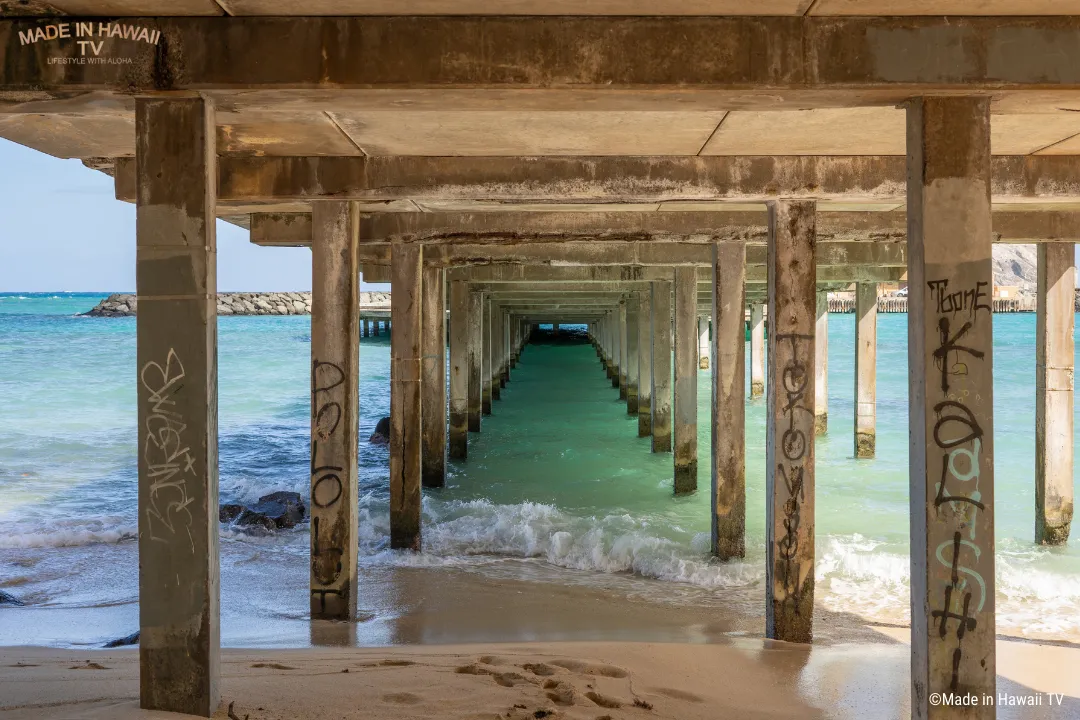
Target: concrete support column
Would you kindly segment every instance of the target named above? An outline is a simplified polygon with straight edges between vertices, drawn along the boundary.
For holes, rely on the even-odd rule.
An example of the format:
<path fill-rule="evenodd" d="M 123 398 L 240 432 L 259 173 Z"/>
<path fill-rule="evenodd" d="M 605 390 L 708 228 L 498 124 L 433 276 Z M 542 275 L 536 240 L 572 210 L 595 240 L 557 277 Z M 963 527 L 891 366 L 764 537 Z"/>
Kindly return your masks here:
<path fill-rule="evenodd" d="M 619 356 L 619 375 L 618 373 L 619 400 L 627 400 L 628 384 L 628 339 L 627 316 L 627 306 L 625 298 L 619 300 L 618 310 L 619 342 L 618 354 Z"/>
<path fill-rule="evenodd" d="M 491 297 L 483 296 L 482 302 L 483 307 L 482 334 L 482 415 L 488 415 L 492 414 L 492 344 L 493 317 Z"/>
<path fill-rule="evenodd" d="M 361 337 L 369 337 L 371 333 L 370 330 L 370 320 L 363 320 L 361 324 Z"/>
<path fill-rule="evenodd" d="M 636 416 L 638 412 L 638 403 L 639 389 L 638 385 L 639 361 L 639 343 L 638 339 L 640 303 L 636 294 L 631 294 L 626 301 L 627 325 L 627 414 Z"/>
<path fill-rule="evenodd" d="M 876 445 L 876 341 L 877 319 L 877 283 L 857 283 L 856 287 L 855 382 L 855 425 L 854 454 L 856 458 L 874 458 Z"/>
<path fill-rule="evenodd" d="M 697 491 L 697 378 L 698 364 L 697 341 L 697 285 L 696 268 L 681 266 L 675 270 L 675 327 L 674 360 L 675 379 L 674 384 L 674 490 L 677 495 Z"/>
<path fill-rule="evenodd" d="M 421 244 L 394 242 L 391 247 L 391 308 L 393 328 L 391 339 L 390 531 L 392 548 L 421 550 L 421 363 L 422 315 L 420 302 L 422 289 L 422 248 Z"/>
<path fill-rule="evenodd" d="M 815 402 L 814 406 L 815 420 L 815 434 L 820 435 L 827 434 L 828 406 L 828 315 L 827 292 L 819 289 L 816 293 L 815 369 L 816 373 L 815 382 Z"/>
<path fill-rule="evenodd" d="M 605 320 L 606 328 L 606 345 L 605 349 L 606 361 L 606 369 L 608 378 L 611 382 L 613 387 L 618 387 L 618 353 L 617 349 L 618 345 L 618 313 L 615 311 L 609 311 L 606 316 Z"/>
<path fill-rule="evenodd" d="M 1036 517 L 1035 538 L 1038 543 L 1050 545 L 1066 544 L 1069 536 L 1073 510 L 1074 309 L 1075 284 L 1075 247 L 1073 243 L 1045 243 L 1038 246 L 1037 364 L 1036 391 Z"/>
<path fill-rule="evenodd" d="M 560 331 L 560 324 L 558 323 L 553 323 L 553 334 L 558 335 Z"/>
<path fill-rule="evenodd" d="M 311 435 L 310 612 L 313 618 L 355 620 L 357 603 L 358 453 L 359 318 L 358 313 L 359 274 L 358 247 L 359 210 L 354 203 L 338 201 L 312 203 Z"/>
<path fill-rule="evenodd" d="M 500 344 L 502 357 L 500 383 L 503 388 L 510 381 L 510 366 L 511 350 L 510 329 L 511 319 L 509 313 L 505 311 L 501 313 Z"/>
<path fill-rule="evenodd" d="M 715 245 L 711 276 L 713 289 L 712 322 L 712 385 L 711 430 L 712 552 L 723 560 L 744 557 L 745 553 L 745 359 L 745 247 L 741 242 Z"/>
<path fill-rule="evenodd" d="M 422 269 L 422 330 L 421 335 L 422 449 L 421 478 L 424 487 L 441 487 L 445 485 L 447 441 L 446 341 L 446 318 L 444 272 L 441 267 L 431 266 Z"/>
<path fill-rule="evenodd" d="M 750 308 L 750 330 L 751 388 L 750 393 L 751 397 L 761 397 L 765 391 L 765 370 L 764 366 L 765 350 L 765 336 L 764 305 L 760 303 L 751 303 Z"/>
<path fill-rule="evenodd" d="M 482 293 L 470 291 L 468 297 L 468 389 L 468 428 L 470 432 L 480 432 L 483 403 L 483 327 L 484 305 Z"/>
<path fill-rule="evenodd" d="M 382 322 L 378 320 L 373 321 L 374 333 L 375 336 L 380 336 L 381 332 Z"/>
<path fill-rule="evenodd" d="M 908 318 L 910 437 L 912 684 L 912 718 L 995 718 L 995 706 L 981 701 L 984 696 L 996 697 L 995 635 L 994 504 L 992 341 L 992 269 L 990 97 L 938 97 L 913 99 L 907 106 L 909 311 Z M 959 703 L 929 702 L 935 692 L 961 697 Z"/>
<path fill-rule="evenodd" d="M 651 288 L 639 294 L 638 363 L 638 437 L 649 437 L 652 433 L 651 401 L 652 390 L 652 294 Z"/>
<path fill-rule="evenodd" d="M 448 452 L 450 459 L 465 459 L 467 455 L 469 416 L 469 309 L 469 293 L 467 283 L 463 281 L 452 281 L 450 285 L 450 381 Z"/>
<path fill-rule="evenodd" d="M 709 316 L 699 315 L 697 319 L 699 369 L 704 370 L 709 369 L 710 355 L 709 329 L 710 321 Z"/>
<path fill-rule="evenodd" d="M 202 98 L 136 99 L 137 236 L 136 277 L 139 308 L 137 327 L 139 617 L 140 621 L 140 707 L 210 717 L 219 705 L 219 575 L 216 260 L 215 211 L 216 155 L 214 109 Z"/>
<path fill-rule="evenodd" d="M 809 643 L 812 638 L 814 587 L 815 463 L 814 436 L 816 285 L 816 202 L 810 201 L 780 200 L 770 203 L 767 272 L 770 324 L 767 342 L 768 352 L 766 471 L 767 548 L 766 569 L 766 636 L 773 639 Z"/>
<path fill-rule="evenodd" d="M 489 351 L 489 380 L 491 387 L 491 396 L 492 402 L 500 399 L 502 384 L 501 379 L 502 345 L 501 341 L 502 333 L 502 309 L 495 303 L 491 301 L 490 316 L 491 320 L 488 333 Z"/>
<path fill-rule="evenodd" d="M 671 405 L 672 361 L 672 332 L 671 317 L 672 283 L 668 281 L 655 281 L 652 288 L 652 335 L 653 339 L 652 360 L 653 371 L 652 376 L 652 452 L 670 452 L 672 448 Z"/>

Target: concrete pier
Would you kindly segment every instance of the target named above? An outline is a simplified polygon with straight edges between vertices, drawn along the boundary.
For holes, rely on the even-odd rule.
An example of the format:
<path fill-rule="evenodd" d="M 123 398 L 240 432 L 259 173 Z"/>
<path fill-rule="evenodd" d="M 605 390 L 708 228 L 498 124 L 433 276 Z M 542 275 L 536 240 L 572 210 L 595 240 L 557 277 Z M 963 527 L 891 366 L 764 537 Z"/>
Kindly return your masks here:
<path fill-rule="evenodd" d="M 357 230 L 358 212 L 354 202 L 317 202 L 313 207 L 311 365 L 311 438 L 310 611 L 313 618 L 355 620 L 357 601 L 356 551 L 358 527 L 357 492 L 358 486 L 359 336 Z"/>
<path fill-rule="evenodd" d="M 421 479 L 424 487 L 441 487 L 445 486 L 447 442 L 446 340 L 446 320 L 444 274 L 442 268 L 435 266 L 426 266 L 422 272 L 422 329 L 421 336 L 422 448 Z"/>
<path fill-rule="evenodd" d="M 877 339 L 877 283 L 856 283 L 855 325 L 854 394 L 855 399 L 854 454 L 855 458 L 874 458 L 876 449 L 876 361 Z"/>
<path fill-rule="evenodd" d="M 639 324 L 640 303 L 636 293 L 628 295 L 625 305 L 627 321 L 626 326 L 627 342 L 627 414 L 636 416 L 638 412 L 639 380 Z"/>
<path fill-rule="evenodd" d="M 1075 245 L 1071 243 L 1046 243 L 1038 245 L 1037 326 L 1036 351 L 1036 394 L 1035 541 L 1047 545 L 1064 545 L 1068 540 L 1073 513 L 1073 467 L 1074 347 Z"/>
<path fill-rule="evenodd" d="M 768 250 L 768 300 L 770 324 L 767 341 L 768 355 L 766 470 L 766 637 L 793 642 L 811 643 L 814 593 L 815 441 L 815 330 L 817 314 L 815 246 L 816 242 L 815 201 L 778 200 L 770 204 Z"/>
<path fill-rule="evenodd" d="M 671 321 L 672 281 L 654 281 L 652 291 L 652 334 L 653 338 L 652 361 L 652 452 L 670 452 L 672 448 L 671 405 L 672 361 L 672 326 Z"/>
<path fill-rule="evenodd" d="M 756 302 L 750 304 L 750 347 L 751 369 L 751 388 L 750 393 L 751 397 L 759 397 L 764 394 L 765 370 L 764 366 L 765 352 L 765 334 L 764 307 L 762 303 Z"/>
<path fill-rule="evenodd" d="M 989 97 L 930 97 L 913 100 L 908 106 L 908 146 L 909 344 L 912 642 L 912 718 L 957 717 L 953 709 L 928 700 L 936 692 L 974 700 L 962 717 L 994 718 L 996 707 L 980 702 L 983 695 L 996 696 L 995 633 L 993 408 L 991 295 L 993 286 L 991 246 Z"/>
<path fill-rule="evenodd" d="M 470 363 L 469 340 L 470 331 L 469 292 L 467 283 L 463 281 L 454 281 L 449 284 L 450 323 L 449 342 L 450 359 L 449 400 L 448 456 L 452 459 L 465 459 L 467 455 L 469 423 L 469 377 Z"/>
<path fill-rule="evenodd" d="M 827 434 L 828 420 L 828 303 L 827 292 L 819 289 L 816 293 L 815 372 L 815 402 L 814 406 L 815 420 L 815 434 L 820 435 Z"/>
<path fill-rule="evenodd" d="M 745 298 L 745 246 L 737 242 L 714 245 L 714 259 L 711 265 L 712 293 L 712 413 L 711 436 L 712 552 L 722 560 L 745 557 L 746 494 L 745 479 L 745 336 L 744 316 Z"/>
<path fill-rule="evenodd" d="M 619 341 L 618 353 L 619 357 L 619 364 L 618 383 L 620 400 L 627 400 L 628 386 L 628 367 L 629 363 L 628 338 L 628 325 L 627 302 L 624 298 L 619 300 L 618 311 Z"/>
<path fill-rule="evenodd" d="M 638 437 L 649 437 L 652 433 L 652 401 L 652 289 L 650 285 L 648 288 L 639 294 L 638 363 Z"/>
<path fill-rule="evenodd" d="M 483 389 L 483 353 L 484 305 L 482 293 L 470 291 L 468 298 L 468 412 L 468 428 L 470 432 L 480 432 L 484 404 Z"/>
<path fill-rule="evenodd" d="M 697 340 L 697 276 L 695 267 L 678 267 L 675 271 L 675 291 L 674 394 L 674 490 L 677 495 L 697 491 L 697 379 L 698 363 Z"/>
<path fill-rule="evenodd" d="M 710 366 L 710 320 L 709 316 L 699 315 L 697 321 L 699 369 L 704 370 L 708 370 Z"/>
<path fill-rule="evenodd" d="M 394 330 L 391 335 L 390 539 L 391 548 L 420 550 L 421 546 L 421 340 L 422 246 L 414 243 L 393 243 L 391 254 L 391 299 Z"/>
<path fill-rule="evenodd" d="M 217 362 L 215 187 L 216 163 L 214 108 L 201 98 L 135 99 L 136 158 L 138 189 L 136 220 L 136 280 L 139 303 L 137 330 L 139 619 L 140 704 L 142 708 L 210 717 L 219 705 L 219 578 Z"/>
<path fill-rule="evenodd" d="M 493 374 L 492 367 L 493 341 L 492 343 L 493 323 L 492 303 L 489 296 L 484 296 L 482 302 L 483 308 L 482 333 L 482 415 L 490 415 L 492 411 L 492 401 L 493 397 L 492 378 Z"/>

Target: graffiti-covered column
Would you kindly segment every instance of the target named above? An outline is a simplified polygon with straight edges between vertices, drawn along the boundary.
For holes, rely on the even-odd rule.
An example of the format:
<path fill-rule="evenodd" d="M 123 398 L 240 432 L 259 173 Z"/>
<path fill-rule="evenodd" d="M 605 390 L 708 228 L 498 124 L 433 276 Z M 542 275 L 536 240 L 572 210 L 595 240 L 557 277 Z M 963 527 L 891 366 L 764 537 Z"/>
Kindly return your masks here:
<path fill-rule="evenodd" d="M 312 618 L 355 619 L 357 602 L 358 377 L 359 319 L 358 213 L 353 202 L 313 202 L 312 219 L 311 426 L 310 469 L 311 474 L 310 575 L 310 610 Z"/>
<path fill-rule="evenodd" d="M 990 98 L 918 98 L 908 106 L 908 205 L 910 472 L 912 579 L 912 716 L 916 718 L 992 718 L 996 709 L 983 698 L 996 696 L 993 525 L 992 244 L 990 185 Z M 955 700 L 973 702 L 975 707 L 953 706 Z M 940 702 L 943 693 L 951 704 Z"/>
<path fill-rule="evenodd" d="M 856 458 L 874 458 L 876 445 L 876 375 L 877 283 L 856 283 L 855 324 L 855 423 L 854 454 Z"/>
<path fill-rule="evenodd" d="M 426 487 L 441 487 L 445 486 L 447 431 L 446 353 L 446 317 L 444 272 L 442 268 L 434 265 L 422 268 L 422 326 L 421 339 L 422 345 L 421 360 L 422 422 L 422 484 Z"/>
<path fill-rule="evenodd" d="M 653 282 L 652 309 L 652 329 L 653 339 L 652 362 L 653 367 L 652 380 L 652 452 L 670 452 L 672 448 L 672 429 L 671 406 L 672 380 L 672 326 L 671 322 L 672 282 L 666 280 Z"/>
<path fill-rule="evenodd" d="M 419 243 L 393 242 L 391 248 L 391 348 L 390 477 L 390 547 L 417 550 L 421 550 L 421 419 L 422 276 L 422 247 Z"/>
<path fill-rule="evenodd" d="M 766 565 L 766 637 L 793 642 L 811 642 L 814 590 L 815 492 L 815 329 L 817 316 L 815 247 L 816 243 L 816 202 L 780 200 L 770 203 L 767 272 L 770 321 L 767 342 L 769 378 L 767 384 L 766 509 L 767 554 Z"/>
<path fill-rule="evenodd" d="M 815 432 L 819 435 L 826 435 L 828 422 L 828 302 L 827 291 L 820 290 L 816 292 L 815 373 L 815 401 L 814 405 L 815 419 Z"/>
<path fill-rule="evenodd" d="M 636 293 L 627 296 L 626 304 L 627 322 L 626 326 L 627 340 L 627 414 L 636 416 L 638 412 L 639 380 L 639 339 L 638 341 L 640 303 Z"/>
<path fill-rule="evenodd" d="M 140 620 L 140 707 L 210 717 L 219 704 L 219 619 L 216 264 L 215 205 L 216 152 L 213 107 L 202 98 L 140 99 L 136 99 L 137 234 L 136 278 L 139 307 L 137 326 L 139 616 Z"/>
<path fill-rule="evenodd" d="M 1073 512 L 1073 457 L 1074 351 L 1075 247 L 1073 243 L 1043 243 L 1038 246 L 1038 270 L 1036 414 L 1036 542 L 1049 545 L 1065 544 L 1068 540 Z"/>
<path fill-rule="evenodd" d="M 652 303 L 651 288 L 639 293 L 638 362 L 637 404 L 638 414 L 638 437 L 648 437 L 652 434 L 651 419 L 652 365 L 652 327 L 651 323 Z"/>
<path fill-rule="evenodd" d="M 471 290 L 468 294 L 468 389 L 468 428 L 470 432 L 480 432 L 483 403 L 483 334 L 484 305 L 482 293 Z"/>
<path fill-rule="evenodd" d="M 712 378 L 711 435 L 712 547 L 713 553 L 723 560 L 744 556 L 746 503 L 745 466 L 745 330 L 744 319 L 745 295 L 745 246 L 741 243 L 724 243 L 713 246 L 714 257 L 711 264 L 713 333 L 712 338 Z"/>
<path fill-rule="evenodd" d="M 765 340 L 764 305 L 758 301 L 750 304 L 750 336 L 751 382 L 750 397 L 759 397 L 764 394 L 765 368 L 764 369 Z"/>

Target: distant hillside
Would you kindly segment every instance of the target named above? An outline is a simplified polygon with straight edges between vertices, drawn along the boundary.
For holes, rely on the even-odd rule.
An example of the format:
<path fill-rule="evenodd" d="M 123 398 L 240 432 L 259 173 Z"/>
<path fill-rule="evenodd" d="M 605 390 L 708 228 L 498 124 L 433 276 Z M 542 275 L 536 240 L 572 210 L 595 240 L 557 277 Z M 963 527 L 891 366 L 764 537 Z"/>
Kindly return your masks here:
<path fill-rule="evenodd" d="M 995 286 L 1019 286 L 1022 292 L 1035 295 L 1037 283 L 1037 250 L 1035 245 L 994 244 L 993 249 L 993 260 L 994 280 Z"/>

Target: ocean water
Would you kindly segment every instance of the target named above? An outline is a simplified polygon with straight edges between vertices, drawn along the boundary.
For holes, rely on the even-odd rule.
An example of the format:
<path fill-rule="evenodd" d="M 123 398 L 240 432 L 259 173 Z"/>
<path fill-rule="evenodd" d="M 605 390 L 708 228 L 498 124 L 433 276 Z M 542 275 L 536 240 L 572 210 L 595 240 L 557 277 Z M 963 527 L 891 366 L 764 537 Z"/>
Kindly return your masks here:
<path fill-rule="evenodd" d="M 699 373 L 699 492 L 692 497 L 673 498 L 671 454 L 651 454 L 588 345 L 530 345 L 479 435 L 470 435 L 469 460 L 450 463 L 447 488 L 424 492 L 424 553 L 389 551 L 387 451 L 363 441 L 389 409 L 389 338 L 361 340 L 360 559 L 362 573 L 389 567 L 450 566 L 489 577 L 592 586 L 655 601 L 762 612 L 764 592 L 765 401 L 747 400 L 747 559 L 724 564 L 709 558 L 709 372 Z M 0 295 L 0 587 L 38 608 L 122 608 L 131 621 L 137 608 L 135 319 L 77 317 L 105 294 Z M 873 622 L 908 622 L 907 370 L 906 315 L 879 315 L 877 459 L 855 461 L 852 456 L 854 315 L 829 316 L 829 432 L 817 445 L 817 596 L 819 607 Z M 995 438 L 998 631 L 1012 635 L 1080 640 L 1080 541 L 1056 549 L 1034 545 L 1034 314 L 995 317 Z M 249 501 L 280 488 L 307 494 L 309 317 L 225 317 L 219 321 L 220 491 L 222 502 Z M 251 577 L 282 578 L 280 600 L 261 600 L 247 611 L 270 618 L 303 615 L 306 605 L 307 526 L 259 538 L 222 527 L 222 592 L 242 594 Z M 100 641 L 90 630 L 75 638 L 44 628 L 17 631 L 0 618 L 0 644 L 32 638 L 46 644 Z M 223 618 L 223 641 L 238 642 Z"/>

